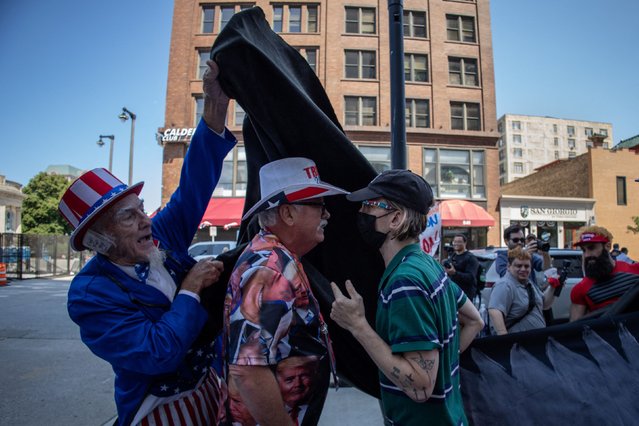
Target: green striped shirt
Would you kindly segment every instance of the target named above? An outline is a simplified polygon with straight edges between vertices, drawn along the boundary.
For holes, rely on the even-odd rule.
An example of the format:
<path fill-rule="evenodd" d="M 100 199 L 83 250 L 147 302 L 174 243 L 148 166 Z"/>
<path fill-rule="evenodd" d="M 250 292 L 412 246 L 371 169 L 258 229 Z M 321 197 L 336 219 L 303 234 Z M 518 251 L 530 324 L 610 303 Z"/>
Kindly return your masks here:
<path fill-rule="evenodd" d="M 431 257 L 422 251 L 418 244 L 410 244 L 396 254 L 386 269 L 380 282 L 376 326 L 376 331 L 391 348 L 393 353 L 439 350 L 439 363 L 436 382 L 432 395 L 426 402 L 416 403 L 380 372 L 381 395 L 386 424 L 399 425 L 454 425 L 467 424 L 461 397 L 459 374 L 459 336 L 457 312 L 467 299 L 459 287 L 449 279 L 441 266 Z"/>

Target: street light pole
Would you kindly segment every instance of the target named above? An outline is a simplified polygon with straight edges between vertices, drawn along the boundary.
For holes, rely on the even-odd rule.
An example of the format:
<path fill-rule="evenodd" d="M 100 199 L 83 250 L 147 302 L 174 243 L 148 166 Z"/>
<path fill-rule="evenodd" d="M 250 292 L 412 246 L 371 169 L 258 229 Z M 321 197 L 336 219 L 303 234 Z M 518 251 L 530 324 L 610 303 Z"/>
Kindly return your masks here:
<path fill-rule="evenodd" d="M 389 30 L 390 60 L 391 111 L 391 167 L 394 169 L 406 169 L 406 133 L 405 110 L 405 88 L 404 65 L 403 26 L 403 0 L 388 0 Z"/>
<path fill-rule="evenodd" d="M 110 139 L 109 158 L 109 163 L 108 168 L 109 172 L 112 172 L 113 151 L 114 139 L 114 135 L 99 135 L 99 139 L 96 143 L 97 145 L 101 147 L 104 145 L 104 141 L 101 139 L 105 138 Z"/>
<path fill-rule="evenodd" d="M 128 186 L 132 185 L 133 167 L 134 145 L 134 136 L 135 126 L 136 114 L 130 111 L 126 107 L 122 107 L 122 113 L 118 116 L 120 120 L 124 122 L 131 118 L 131 129 L 130 142 L 129 165 L 129 169 Z"/>

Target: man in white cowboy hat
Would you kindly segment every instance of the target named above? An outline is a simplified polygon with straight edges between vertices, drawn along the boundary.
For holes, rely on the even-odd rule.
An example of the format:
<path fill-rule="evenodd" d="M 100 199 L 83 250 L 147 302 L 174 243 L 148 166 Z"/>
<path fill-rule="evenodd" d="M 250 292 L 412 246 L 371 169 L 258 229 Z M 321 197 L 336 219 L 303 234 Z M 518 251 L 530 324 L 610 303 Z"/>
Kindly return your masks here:
<path fill-rule="evenodd" d="M 324 203 L 324 197 L 348 193 L 347 191 L 322 182 L 314 162 L 305 158 L 285 158 L 264 165 L 260 170 L 260 187 L 261 199 L 245 215 L 243 220 L 256 213 L 261 230 L 252 240 L 239 258 L 229 281 L 225 305 L 225 329 L 226 359 L 230 378 L 235 384 L 244 403 L 257 423 L 284 425 L 317 424 L 327 392 L 330 372 L 334 366 L 330 342 L 317 302 L 299 259 L 324 240 L 324 230 L 331 216 Z M 298 386 L 298 398 L 283 395 L 276 376 L 277 365 L 285 361 L 312 366 L 312 371 L 306 371 L 304 386 Z M 233 422 L 241 424 L 241 419 L 234 418 L 232 411 L 229 415 Z"/>
<path fill-rule="evenodd" d="M 203 116 L 193 136 L 184 161 L 179 186 L 164 209 L 151 219 L 145 214 L 143 202 L 138 196 L 142 189 L 143 182 L 128 187 L 105 169 L 95 169 L 85 173 L 68 188 L 60 201 L 59 210 L 72 226 L 71 245 L 75 250 L 91 249 L 98 253 L 72 281 L 68 297 L 69 315 L 80 327 L 82 341 L 98 356 L 111 364 L 115 373 L 115 400 L 118 412 L 118 424 L 215 424 L 223 413 L 225 387 L 211 368 L 213 359 L 212 342 L 200 336 L 209 315 L 200 303 L 200 292 L 217 281 L 223 265 L 216 261 L 195 261 L 187 255 L 187 251 L 222 171 L 223 159 L 237 142 L 224 126 L 228 100 L 217 81 L 218 67 L 210 60 L 204 79 L 205 104 Z"/>

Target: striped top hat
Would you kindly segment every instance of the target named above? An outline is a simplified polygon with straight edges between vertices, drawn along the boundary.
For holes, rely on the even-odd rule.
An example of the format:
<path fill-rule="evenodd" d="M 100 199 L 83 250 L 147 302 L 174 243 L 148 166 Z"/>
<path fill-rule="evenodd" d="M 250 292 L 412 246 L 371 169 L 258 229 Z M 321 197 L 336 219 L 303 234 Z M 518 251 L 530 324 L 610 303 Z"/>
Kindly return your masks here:
<path fill-rule="evenodd" d="M 126 196 L 132 193 L 139 195 L 145 182 L 140 182 L 129 187 L 104 168 L 96 168 L 83 174 L 72 183 L 62 196 L 58 208 L 60 213 L 74 229 L 70 238 L 71 247 L 78 252 L 87 248 L 83 245 L 83 238 L 90 227 L 109 207 Z"/>
<path fill-rule="evenodd" d="M 279 206 L 279 205 L 297 202 L 310 199 L 334 195 L 346 194 L 350 192 L 321 181 L 317 167 L 312 160 L 300 157 L 292 157 L 274 161 L 262 166 L 259 173 L 260 179 L 260 192 L 262 199 L 249 209 L 243 217 L 243 221 L 255 213 Z"/>

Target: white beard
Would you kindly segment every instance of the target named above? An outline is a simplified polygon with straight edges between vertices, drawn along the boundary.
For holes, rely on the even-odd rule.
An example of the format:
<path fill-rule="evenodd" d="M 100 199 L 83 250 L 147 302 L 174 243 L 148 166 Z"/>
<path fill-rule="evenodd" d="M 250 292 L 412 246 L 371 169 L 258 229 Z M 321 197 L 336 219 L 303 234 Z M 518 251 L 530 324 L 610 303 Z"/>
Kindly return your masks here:
<path fill-rule="evenodd" d="M 166 258 L 166 254 L 162 251 L 160 251 L 157 247 L 153 247 L 152 251 L 150 252 L 148 256 L 148 260 L 152 269 L 156 269 L 164 267 L 163 266 L 163 264 Z"/>

